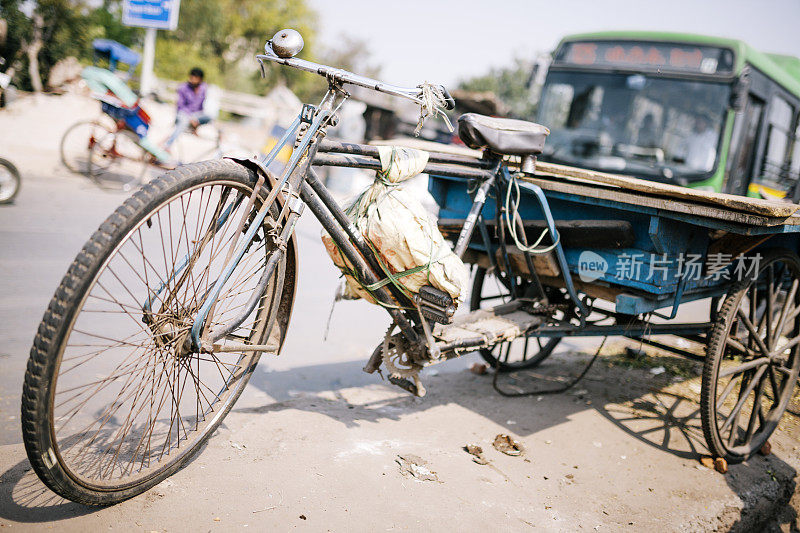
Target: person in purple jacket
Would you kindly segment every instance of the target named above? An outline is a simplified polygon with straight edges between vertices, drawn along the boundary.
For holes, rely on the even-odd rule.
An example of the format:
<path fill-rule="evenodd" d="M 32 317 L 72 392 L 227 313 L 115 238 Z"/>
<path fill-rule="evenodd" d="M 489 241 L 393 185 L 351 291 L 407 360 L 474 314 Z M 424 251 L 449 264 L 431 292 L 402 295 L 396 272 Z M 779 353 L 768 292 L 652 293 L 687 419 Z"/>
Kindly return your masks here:
<path fill-rule="evenodd" d="M 187 82 L 180 85 L 177 91 L 177 112 L 174 130 L 164 144 L 164 148 L 168 149 L 183 132 L 189 127 L 195 128 L 202 124 L 208 124 L 212 118 L 203 112 L 203 106 L 206 96 L 206 85 L 203 81 L 204 73 L 199 67 L 191 68 Z"/>

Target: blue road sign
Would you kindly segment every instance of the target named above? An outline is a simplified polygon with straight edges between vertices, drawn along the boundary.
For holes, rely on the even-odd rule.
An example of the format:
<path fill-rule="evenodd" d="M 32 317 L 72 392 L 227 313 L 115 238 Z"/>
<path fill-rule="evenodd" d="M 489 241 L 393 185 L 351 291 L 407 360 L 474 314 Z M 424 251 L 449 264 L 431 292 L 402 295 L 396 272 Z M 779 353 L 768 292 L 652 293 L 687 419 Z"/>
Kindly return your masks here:
<path fill-rule="evenodd" d="M 130 26 L 160 29 L 173 30 L 177 28 L 180 0 L 124 0 L 123 5 L 123 24 Z"/>

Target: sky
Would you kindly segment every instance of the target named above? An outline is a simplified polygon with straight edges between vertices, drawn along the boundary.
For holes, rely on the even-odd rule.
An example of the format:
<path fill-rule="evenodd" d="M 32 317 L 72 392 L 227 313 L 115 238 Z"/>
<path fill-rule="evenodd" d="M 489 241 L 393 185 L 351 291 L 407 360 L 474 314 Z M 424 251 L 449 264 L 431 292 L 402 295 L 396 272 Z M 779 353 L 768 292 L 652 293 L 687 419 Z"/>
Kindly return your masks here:
<path fill-rule="evenodd" d="M 800 0 L 593 0 L 393 0 L 308 0 L 319 14 L 319 38 L 324 46 L 333 47 L 343 34 L 366 41 L 370 50 L 372 63 L 381 65 L 381 80 L 401 85 L 415 85 L 425 80 L 454 87 L 460 79 L 485 73 L 492 67 L 510 65 L 513 57 L 532 58 L 539 52 L 551 52 L 562 36 L 573 33 L 604 30 L 653 30 L 695 33 L 742 39 L 759 50 L 800 56 Z"/>

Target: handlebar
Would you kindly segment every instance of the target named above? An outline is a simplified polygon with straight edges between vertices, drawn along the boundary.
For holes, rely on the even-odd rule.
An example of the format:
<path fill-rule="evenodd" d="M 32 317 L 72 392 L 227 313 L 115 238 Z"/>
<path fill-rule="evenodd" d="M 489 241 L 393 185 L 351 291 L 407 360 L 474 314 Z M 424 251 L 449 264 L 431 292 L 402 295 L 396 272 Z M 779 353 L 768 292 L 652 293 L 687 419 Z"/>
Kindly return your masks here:
<path fill-rule="evenodd" d="M 269 61 L 320 75 L 331 81 L 359 86 L 379 92 L 408 99 L 423 106 L 423 91 L 422 86 L 411 88 L 389 84 L 344 70 L 293 57 L 281 57 L 272 49 L 272 40 L 265 44 L 265 54 L 256 56 L 263 68 L 263 61 Z M 454 99 L 443 85 L 437 85 L 444 97 L 444 108 L 451 111 L 455 106 Z"/>

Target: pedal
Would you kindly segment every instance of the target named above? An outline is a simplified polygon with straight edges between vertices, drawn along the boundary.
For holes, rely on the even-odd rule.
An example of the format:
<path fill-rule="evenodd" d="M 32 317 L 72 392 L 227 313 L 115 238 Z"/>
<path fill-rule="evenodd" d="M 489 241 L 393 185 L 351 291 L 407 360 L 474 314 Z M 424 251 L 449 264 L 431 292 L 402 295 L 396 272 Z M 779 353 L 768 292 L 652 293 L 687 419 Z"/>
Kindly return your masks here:
<path fill-rule="evenodd" d="M 451 296 L 446 292 L 429 285 L 420 288 L 419 292 L 414 297 L 414 301 L 419 305 L 423 316 L 427 319 L 435 323 L 449 324 L 456 310 L 456 307 Z"/>
<path fill-rule="evenodd" d="M 388 378 L 389 382 L 405 390 L 415 396 L 419 396 L 417 387 L 414 382 L 408 379 L 400 377 L 389 375 Z"/>

